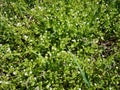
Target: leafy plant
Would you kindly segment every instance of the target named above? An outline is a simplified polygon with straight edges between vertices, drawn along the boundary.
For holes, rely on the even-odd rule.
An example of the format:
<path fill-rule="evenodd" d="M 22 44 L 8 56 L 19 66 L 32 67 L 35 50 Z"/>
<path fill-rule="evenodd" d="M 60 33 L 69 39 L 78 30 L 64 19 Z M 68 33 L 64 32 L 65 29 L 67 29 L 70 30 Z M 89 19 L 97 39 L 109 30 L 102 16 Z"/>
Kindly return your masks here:
<path fill-rule="evenodd" d="M 1 10 L 0 13 L 1 16 L 0 31 L 0 90 L 19 90 L 23 89 L 38 90 L 45 90 L 49 89 L 58 90 L 75 90 L 79 89 L 84 90 L 88 89 L 92 90 L 97 89 L 120 89 L 120 51 L 120 39 L 119 35 L 120 31 L 120 22 L 119 0 L 114 0 L 110 1 L 104 0 L 92 0 L 94 1 L 86 0 L 75 0 L 77 1 L 69 0 L 23 0 L 1 0 L 0 5 Z"/>

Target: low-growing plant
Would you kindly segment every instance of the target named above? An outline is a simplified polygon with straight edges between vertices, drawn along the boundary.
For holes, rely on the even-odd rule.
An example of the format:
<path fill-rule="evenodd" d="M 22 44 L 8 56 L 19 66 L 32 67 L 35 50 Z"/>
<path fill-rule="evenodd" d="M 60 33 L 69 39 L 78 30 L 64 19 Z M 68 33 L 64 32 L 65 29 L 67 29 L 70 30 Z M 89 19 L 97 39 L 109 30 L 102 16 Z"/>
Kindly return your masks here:
<path fill-rule="evenodd" d="M 0 28 L 0 90 L 21 90 L 25 89 L 30 90 L 77 90 L 84 90 L 105 89 L 109 90 L 113 89 L 118 90 L 120 89 L 120 51 L 120 36 L 119 38 L 120 30 L 120 19 L 119 0 L 108 1 L 106 0 L 92 0 L 94 1 L 86 0 L 58 0 L 16 0 L 3 0 L 0 3 L 1 12 L 0 10 L 1 17 Z"/>

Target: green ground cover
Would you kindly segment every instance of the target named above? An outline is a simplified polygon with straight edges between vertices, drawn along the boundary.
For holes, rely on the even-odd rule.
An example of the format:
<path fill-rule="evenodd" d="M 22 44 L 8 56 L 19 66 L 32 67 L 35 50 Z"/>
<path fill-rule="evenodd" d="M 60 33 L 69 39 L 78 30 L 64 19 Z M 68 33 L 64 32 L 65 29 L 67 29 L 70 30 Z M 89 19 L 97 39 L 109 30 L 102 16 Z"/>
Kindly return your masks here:
<path fill-rule="evenodd" d="M 0 81 L 0 90 L 119 90 L 120 88 L 120 8 L 120 0 L 1 0 L 0 5 L 1 10 L 0 13 L 1 16 L 0 21 Z"/>

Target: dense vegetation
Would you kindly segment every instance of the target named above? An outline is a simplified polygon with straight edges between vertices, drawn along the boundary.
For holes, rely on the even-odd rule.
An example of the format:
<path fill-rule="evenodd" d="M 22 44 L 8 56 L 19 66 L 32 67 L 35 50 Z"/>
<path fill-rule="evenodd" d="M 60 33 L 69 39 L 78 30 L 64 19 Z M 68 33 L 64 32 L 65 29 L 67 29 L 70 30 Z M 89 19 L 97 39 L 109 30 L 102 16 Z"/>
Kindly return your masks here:
<path fill-rule="evenodd" d="M 1 12 L 0 10 L 1 17 L 0 30 L 0 90 L 62 90 L 96 90 L 120 90 L 120 0 L 2 0 L 0 3 Z"/>

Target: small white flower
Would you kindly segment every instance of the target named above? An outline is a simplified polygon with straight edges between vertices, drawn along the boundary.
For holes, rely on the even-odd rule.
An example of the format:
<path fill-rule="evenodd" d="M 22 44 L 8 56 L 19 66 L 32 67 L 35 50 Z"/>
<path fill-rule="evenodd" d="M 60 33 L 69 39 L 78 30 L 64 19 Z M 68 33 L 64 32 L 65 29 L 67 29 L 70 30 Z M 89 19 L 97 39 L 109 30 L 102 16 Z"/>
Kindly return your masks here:
<path fill-rule="evenodd" d="M 13 20 L 13 18 L 10 18 L 10 20 Z"/>
<path fill-rule="evenodd" d="M 15 14 L 15 19 L 17 19 L 17 16 Z"/>
<path fill-rule="evenodd" d="M 70 66 L 72 66 L 71 62 L 69 65 Z"/>
<path fill-rule="evenodd" d="M 6 76 L 8 77 L 10 75 L 7 74 Z"/>
<path fill-rule="evenodd" d="M 16 75 L 16 72 L 13 72 L 14 75 Z"/>
<path fill-rule="evenodd" d="M 98 16 L 96 19 L 97 20 L 99 20 Z"/>
<path fill-rule="evenodd" d="M 34 80 L 37 80 L 36 76 L 35 78 L 34 76 Z"/>
<path fill-rule="evenodd" d="M 98 84 L 94 83 L 95 86 Z"/>
<path fill-rule="evenodd" d="M 21 23 L 17 23 L 16 26 L 21 26 Z"/>
<path fill-rule="evenodd" d="M 89 57 L 87 60 L 90 61 Z"/>
<path fill-rule="evenodd" d="M 86 23 L 87 22 L 83 22 L 84 26 Z"/>
<path fill-rule="evenodd" d="M 7 52 L 11 52 L 10 48 L 7 48 Z"/>
<path fill-rule="evenodd" d="M 3 45 L 1 44 L 0 44 L 1 47 Z"/>
<path fill-rule="evenodd" d="M 32 74 L 32 71 L 30 71 L 30 74 Z"/>
<path fill-rule="evenodd" d="M 26 35 L 24 35 L 24 38 L 27 39 L 29 37 Z"/>
<path fill-rule="evenodd" d="M 26 71 L 25 74 L 26 77 L 28 75 Z"/>
<path fill-rule="evenodd" d="M 52 50 L 57 50 L 56 47 L 55 48 L 53 45 Z"/>
<path fill-rule="evenodd" d="M 80 71 L 78 71 L 78 74 L 80 74 Z"/>
<path fill-rule="evenodd" d="M 118 67 L 115 68 L 118 69 Z"/>
<path fill-rule="evenodd" d="M 71 41 L 76 42 L 76 40 L 74 39 Z"/>
<path fill-rule="evenodd" d="M 111 86 L 109 89 L 110 90 L 112 90 Z"/>
<path fill-rule="evenodd" d="M 2 82 L 3 81 L 0 81 L 0 85 Z"/>
<path fill-rule="evenodd" d="M 99 2 L 95 3 L 98 4 L 99 4 Z"/>
<path fill-rule="evenodd" d="M 42 7 L 41 6 L 38 7 L 41 11 Z"/>
<path fill-rule="evenodd" d="M 5 82 L 5 84 L 9 84 L 9 82 Z"/>

